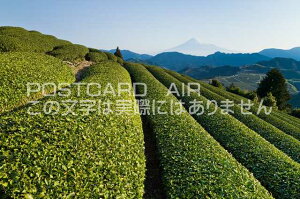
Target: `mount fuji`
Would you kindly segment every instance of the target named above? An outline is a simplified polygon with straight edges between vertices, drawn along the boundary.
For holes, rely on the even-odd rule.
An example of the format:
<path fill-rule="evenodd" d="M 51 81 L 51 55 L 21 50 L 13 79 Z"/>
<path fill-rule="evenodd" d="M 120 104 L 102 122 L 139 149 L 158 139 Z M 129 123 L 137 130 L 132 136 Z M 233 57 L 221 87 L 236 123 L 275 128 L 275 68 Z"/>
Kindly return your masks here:
<path fill-rule="evenodd" d="M 212 54 L 216 53 L 214 52 L 232 53 L 234 52 L 223 48 L 219 47 L 212 44 L 208 44 L 200 43 L 197 39 L 193 38 L 186 42 L 175 47 L 164 51 L 165 52 L 178 52 L 186 54 L 194 55 L 199 56 L 206 56 Z"/>

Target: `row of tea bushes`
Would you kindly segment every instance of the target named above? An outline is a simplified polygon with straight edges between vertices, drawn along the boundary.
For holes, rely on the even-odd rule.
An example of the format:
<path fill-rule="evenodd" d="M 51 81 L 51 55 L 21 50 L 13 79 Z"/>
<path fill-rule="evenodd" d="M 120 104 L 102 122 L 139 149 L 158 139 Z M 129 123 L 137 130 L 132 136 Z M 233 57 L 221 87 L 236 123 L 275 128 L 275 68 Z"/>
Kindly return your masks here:
<path fill-rule="evenodd" d="M 256 132 L 268 141 L 273 144 L 279 149 L 286 153 L 288 155 L 294 160 L 300 163 L 300 141 L 291 136 L 286 134 L 272 125 L 266 122 L 253 114 L 245 114 L 250 113 L 242 108 L 240 105 L 235 104 L 232 108 L 233 113 L 229 113 L 251 129 Z M 219 106 L 222 101 L 226 101 L 227 99 L 201 86 L 201 95 L 210 100 L 216 100 Z M 180 81 L 186 84 L 190 83 L 191 81 L 179 74 L 175 72 L 171 71 L 166 71 L 171 75 Z M 193 85 L 190 87 L 193 88 Z"/>
<path fill-rule="evenodd" d="M 0 53 L 0 99 L 0 113 L 8 111 L 21 105 L 26 104 L 30 100 L 35 100 L 41 97 L 42 92 L 32 93 L 27 97 L 27 83 L 37 83 L 41 84 L 46 83 L 55 83 L 53 84 L 63 83 L 70 84 L 75 81 L 73 73 L 70 67 L 62 63 L 62 61 L 53 57 L 46 55 L 36 53 L 14 52 L 9 53 Z M 50 86 L 45 88 L 46 91 L 51 92 L 53 91 L 53 87 Z"/>
<path fill-rule="evenodd" d="M 300 119 L 288 114 L 284 112 L 276 112 L 273 114 L 282 120 L 295 126 L 300 129 Z"/>
<path fill-rule="evenodd" d="M 69 45 L 64 45 L 55 47 L 52 51 L 48 52 L 48 54 L 65 61 L 69 61 L 74 62 L 81 61 L 85 59 L 85 57 L 89 51 L 90 50 L 86 47 L 81 45 L 75 44 L 67 44 Z"/>
<path fill-rule="evenodd" d="M 212 104 L 206 109 L 204 109 L 204 113 L 201 115 L 193 114 L 194 118 L 226 149 L 233 154 L 236 159 L 253 173 L 256 178 L 272 193 L 275 198 L 288 199 L 296 199 L 300 197 L 299 186 L 300 188 L 300 165 L 255 132 L 247 127 L 242 123 L 230 115 L 225 115 L 221 113 L 221 109 Z M 161 82 L 168 88 L 173 82 L 179 91 L 180 95 L 178 98 L 185 102 L 186 107 L 189 108 L 191 102 L 195 100 L 207 104 L 208 100 L 193 91 L 189 96 L 187 92 L 188 89 L 186 85 L 183 90 L 181 82 L 167 73 L 161 68 L 150 66 L 146 68 Z M 214 112 L 215 108 L 218 110 L 214 114 L 210 115 L 209 113 Z"/>
<path fill-rule="evenodd" d="M 44 53 L 52 50 L 55 46 L 71 44 L 71 42 L 63 40 L 57 39 L 56 37 L 49 35 L 42 34 L 36 31 L 28 31 L 24 29 L 19 27 L 15 27 L 3 26 L 4 27 L 0 27 L 0 52 L 13 52 L 17 51 L 22 52 L 35 52 Z"/>
<path fill-rule="evenodd" d="M 103 61 L 108 60 L 108 58 L 106 54 L 102 52 L 98 51 L 99 52 L 90 52 L 85 56 L 86 60 L 91 61 L 95 63 L 98 63 Z"/>
<path fill-rule="evenodd" d="M 0 52 L 31 52 L 46 53 L 53 56 L 66 61 L 73 62 L 77 62 L 85 60 L 91 61 L 97 63 L 101 61 L 109 59 L 117 62 L 122 65 L 123 64 L 123 60 L 111 53 L 107 52 L 102 52 L 96 49 L 90 48 L 80 45 L 72 43 L 68 41 L 58 39 L 51 35 L 46 35 L 36 31 L 28 31 L 23 28 L 19 27 L 14 27 L 4 26 L 0 28 Z"/>
<path fill-rule="evenodd" d="M 51 101 L 58 101 L 61 105 L 64 100 L 72 101 L 87 100 L 99 100 L 113 103 L 117 100 L 135 100 L 133 93 L 123 93 L 119 96 L 108 95 L 97 97 L 91 97 L 86 94 L 87 85 L 82 85 L 78 96 L 78 87 L 74 85 L 71 88 L 72 93 L 71 97 L 62 97 L 58 96 L 45 98 L 35 105 L 29 105 L 16 111 L 4 114 L 0 118 L 0 191 L 4 197 L 21 198 L 142 198 L 144 190 L 145 164 L 142 125 L 140 116 L 132 114 L 128 115 L 106 114 L 91 111 L 88 115 L 80 111 L 83 107 L 77 104 L 71 109 L 75 114 L 62 115 L 68 111 L 68 107 L 61 106 L 57 114 L 44 114 L 28 115 L 28 110 L 33 113 L 41 112 L 45 103 Z M 117 91 L 119 82 L 131 84 L 130 76 L 126 70 L 115 62 L 107 61 L 87 68 L 85 77 L 81 83 L 99 83 L 103 85 L 111 83 L 113 89 Z M 97 92 L 97 87 L 91 87 L 91 93 Z"/>
<path fill-rule="evenodd" d="M 167 198 L 272 198 L 268 193 L 252 175 L 249 171 L 242 166 L 223 148 L 185 111 L 180 114 L 171 114 L 172 110 L 171 106 L 172 102 L 180 102 L 172 95 L 166 96 L 168 90 L 151 75 L 142 65 L 130 63 L 126 63 L 125 67 L 129 72 L 135 82 L 144 83 L 147 85 L 147 95 L 141 99 L 158 102 L 162 101 L 166 102 L 160 107 L 160 111 L 167 113 L 161 114 L 155 112 L 156 108 L 150 102 L 150 114 L 144 115 L 151 125 L 156 140 L 162 172 L 162 179 Z M 143 87 L 139 87 L 137 91 L 141 94 L 145 91 Z M 185 109 L 180 105 L 181 108 Z"/>
<path fill-rule="evenodd" d="M 276 127 L 281 130 L 287 134 L 288 134 L 299 140 L 300 140 L 300 128 L 299 128 L 292 123 L 288 123 L 277 117 L 277 112 L 275 111 L 269 115 L 264 114 L 264 111 L 259 114 L 257 114 L 258 110 L 258 106 L 257 105 L 251 107 L 251 112 L 256 114 L 257 116 Z M 249 100 L 240 96 L 223 90 L 210 85 L 201 81 L 197 81 L 201 86 L 201 87 L 206 88 L 210 90 L 227 99 L 234 101 L 236 103 L 240 103 L 242 99 L 245 103 Z M 192 81 L 196 81 L 194 79 L 186 76 L 185 77 Z"/>
<path fill-rule="evenodd" d="M 86 56 L 86 60 L 91 61 L 97 63 L 98 63 L 105 60 L 111 60 L 115 62 L 117 62 L 122 65 L 124 64 L 124 62 L 122 58 L 118 57 L 113 54 L 112 53 L 99 51 L 100 50 L 90 48 L 89 51 L 89 52 Z"/>

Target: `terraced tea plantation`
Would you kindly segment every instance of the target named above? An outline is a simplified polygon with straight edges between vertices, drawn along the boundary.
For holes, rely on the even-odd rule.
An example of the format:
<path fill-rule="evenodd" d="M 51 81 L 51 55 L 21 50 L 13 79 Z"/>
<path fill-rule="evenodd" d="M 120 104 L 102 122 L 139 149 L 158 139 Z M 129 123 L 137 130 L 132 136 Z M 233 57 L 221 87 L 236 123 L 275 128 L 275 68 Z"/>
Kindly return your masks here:
<path fill-rule="evenodd" d="M 247 108 L 241 105 L 241 100 L 248 101 L 244 98 L 183 75 L 155 66 L 127 62 L 112 54 L 63 40 L 34 31 L 30 31 L 17 27 L 0 27 L 0 198 L 48 198 L 76 198 L 89 199 L 108 198 L 133 199 L 137 198 L 154 199 L 208 198 L 225 199 L 255 198 L 300 199 L 300 119 L 274 109 L 270 114 L 259 112 L 261 106 L 253 102 L 253 106 Z M 228 100 L 235 103 L 231 106 L 232 112 L 224 113 L 224 108 L 219 104 Z M 92 63 L 82 68 L 78 68 L 82 62 Z M 75 78 L 80 72 L 80 79 Z"/>

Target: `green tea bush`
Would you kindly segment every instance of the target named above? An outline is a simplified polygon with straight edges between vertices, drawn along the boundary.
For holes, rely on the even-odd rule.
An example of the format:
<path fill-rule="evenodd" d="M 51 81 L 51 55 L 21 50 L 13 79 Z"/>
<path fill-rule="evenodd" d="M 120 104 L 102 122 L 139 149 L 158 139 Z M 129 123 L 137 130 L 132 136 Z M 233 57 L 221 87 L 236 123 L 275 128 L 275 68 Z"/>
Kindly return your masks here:
<path fill-rule="evenodd" d="M 67 100 L 78 101 L 85 100 L 99 100 L 114 103 L 118 100 L 135 100 L 133 93 L 129 94 L 124 92 L 119 96 L 110 94 L 94 97 L 86 96 L 87 85 L 82 85 L 78 96 L 78 87 L 74 85 L 70 87 L 72 95 L 68 97 L 58 96 L 45 98 L 35 105 L 29 105 L 18 110 L 0 116 L 0 190 L 4 191 L 4 195 L 13 198 L 134 198 L 142 198 L 144 189 L 145 165 L 142 125 L 139 115 L 135 114 L 104 114 L 92 111 L 89 115 L 81 111 L 83 107 L 77 103 L 72 110 L 73 114 L 61 115 L 69 108 L 62 106 L 57 114 L 48 114 L 42 113 L 35 115 L 28 115 L 27 110 L 31 108 L 30 112 L 41 112 L 45 103 L 51 101 L 61 102 Z M 81 83 L 100 83 L 104 85 L 111 83 L 113 89 L 117 91 L 119 82 L 131 84 L 130 76 L 126 70 L 117 63 L 106 61 L 88 68 L 84 78 Z M 89 92 L 96 93 L 98 89 L 93 86 Z"/>
<path fill-rule="evenodd" d="M 12 52 L 10 53 L 0 53 L 0 113 L 8 111 L 21 105 L 26 104 L 30 100 L 34 100 L 41 97 L 42 93 L 40 92 L 34 95 L 27 96 L 27 83 L 40 83 L 40 84 L 49 82 L 57 84 L 60 83 L 72 83 L 75 79 L 71 68 L 66 65 L 62 63 L 62 61 L 53 57 L 46 55 L 34 53 L 16 52 Z M 49 88 L 48 92 L 52 92 L 53 88 Z"/>
<path fill-rule="evenodd" d="M 89 50 L 89 52 L 102 52 L 100 50 L 93 48 L 88 48 Z"/>
<path fill-rule="evenodd" d="M 1 26 L 0 29 L 0 33 L 1 35 L 16 36 L 21 36 L 27 34 L 28 32 L 27 30 L 21 27 L 4 26 L 3 26 Z"/>
<path fill-rule="evenodd" d="M 63 40 L 57 39 L 56 37 L 49 35 L 45 35 L 40 33 L 36 31 L 28 31 L 22 28 L 16 27 L 0 27 L 0 52 L 13 52 L 17 51 L 26 52 L 37 52 L 44 53 L 52 50 L 55 46 L 71 44 L 70 42 Z"/>
<path fill-rule="evenodd" d="M 145 116 L 153 128 L 157 145 L 160 162 L 160 166 L 162 169 L 162 179 L 167 198 L 264 198 L 272 198 L 247 169 L 242 166 L 223 148 L 185 111 L 180 114 L 171 114 L 171 108 L 170 106 L 172 102 L 180 102 L 172 95 L 167 96 L 167 89 L 160 83 L 140 64 L 126 63 L 124 67 L 128 70 L 135 82 L 144 83 L 147 85 L 147 94 L 143 99 L 157 102 L 161 100 L 165 102 L 159 109 L 163 112 L 167 112 L 167 114 L 152 114 L 156 109 L 150 104 L 150 113 Z M 138 87 L 138 93 L 144 93 L 144 89 Z"/>
<path fill-rule="evenodd" d="M 113 54 L 108 52 L 104 52 L 107 56 L 109 60 L 111 60 L 117 62 L 118 60 L 118 58 Z"/>
<path fill-rule="evenodd" d="M 300 141 L 291 136 L 286 134 L 277 128 L 263 120 L 253 114 L 247 114 L 251 113 L 241 107 L 240 105 L 234 104 L 233 108 L 232 106 L 233 113 L 229 113 L 241 122 L 251 129 L 256 132 L 268 141 L 273 144 L 279 149 L 286 153 L 288 155 L 294 160 L 300 163 Z M 219 105 L 220 105 L 222 101 L 226 101 L 227 99 L 201 86 L 201 95 L 210 100 L 216 100 Z M 168 73 L 180 81 L 186 84 L 190 83 L 191 81 L 179 74 L 173 71 L 165 70 Z M 196 88 L 195 86 L 191 85 L 191 88 Z"/>
<path fill-rule="evenodd" d="M 55 47 L 52 51 L 48 53 L 48 54 L 63 60 L 65 61 L 69 61 L 74 62 L 84 60 L 84 59 L 86 55 L 89 51 L 86 47 L 81 45 L 75 44 L 70 44 L 68 45 L 64 45 Z"/>
<path fill-rule="evenodd" d="M 101 62 L 102 61 L 108 60 L 108 58 L 106 54 L 102 52 L 98 51 L 99 52 L 90 52 L 86 55 L 85 59 L 86 57 L 86 60 L 91 61 L 97 63 Z"/>
<path fill-rule="evenodd" d="M 30 52 L 32 48 L 29 44 L 23 41 L 19 38 L 18 37 L 14 37 L 6 35 L 0 35 L 0 52 L 16 52 L 14 51 Z"/>
<path fill-rule="evenodd" d="M 296 199 L 300 197 L 299 186 L 300 188 L 300 165 L 267 141 L 258 134 L 230 115 L 221 113 L 221 109 L 215 106 L 212 102 L 210 106 L 205 108 L 203 114 L 199 115 L 195 114 L 193 115 L 196 120 L 226 149 L 242 164 L 251 171 L 258 180 L 272 193 L 275 198 L 288 199 Z M 168 88 L 173 82 L 179 91 L 180 96 L 176 96 L 184 102 L 188 109 L 191 101 L 196 100 L 207 104 L 208 100 L 197 93 L 193 92 L 188 95 L 188 88 L 186 85 L 183 90 L 181 82 L 165 72 L 162 68 L 154 67 L 147 67 L 154 76 Z M 215 107 L 218 110 L 212 115 L 208 114 L 215 111 Z"/>
<path fill-rule="evenodd" d="M 296 115 L 291 115 L 285 112 L 277 112 L 273 115 L 275 115 L 282 120 L 295 126 L 300 129 L 300 119 L 295 116 Z"/>
<path fill-rule="evenodd" d="M 294 137 L 299 140 L 300 140 L 300 123 L 298 122 L 293 122 L 298 118 L 293 118 L 287 114 L 281 112 L 276 110 L 273 110 L 271 114 L 269 115 L 264 114 L 264 112 L 260 112 L 260 114 L 257 114 L 258 112 L 258 105 L 256 104 L 257 105 L 251 107 L 251 112 L 256 114 L 259 117 L 269 123 L 286 133 Z M 201 88 L 205 88 L 210 90 L 225 98 L 233 101 L 238 104 L 240 104 L 242 99 L 245 103 L 248 99 L 238 95 L 222 90 L 210 85 L 198 80 L 193 79 L 187 76 L 184 76 L 188 79 L 195 82 L 199 83 L 201 86 Z"/>

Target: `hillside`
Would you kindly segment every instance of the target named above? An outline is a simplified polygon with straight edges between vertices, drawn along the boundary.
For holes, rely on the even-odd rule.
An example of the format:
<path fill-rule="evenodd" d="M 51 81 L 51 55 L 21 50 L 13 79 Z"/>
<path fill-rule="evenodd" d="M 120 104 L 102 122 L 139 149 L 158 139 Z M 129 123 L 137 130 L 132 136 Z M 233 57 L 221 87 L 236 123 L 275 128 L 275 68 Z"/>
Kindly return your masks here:
<path fill-rule="evenodd" d="M 260 82 L 267 72 L 274 68 L 280 69 L 287 81 L 289 91 L 294 97 L 300 90 L 300 62 L 293 59 L 285 58 L 275 58 L 270 60 L 257 62 L 256 64 L 247 65 L 239 67 L 227 66 L 218 67 L 206 66 L 199 67 L 193 68 L 187 68 L 179 72 L 197 79 L 202 79 L 209 82 L 209 79 L 216 79 L 226 86 L 228 86 L 233 83 L 235 85 L 244 90 L 256 90 L 259 82 Z M 293 107 L 299 107 L 300 103 L 297 99 L 291 100 Z"/>
<path fill-rule="evenodd" d="M 234 75 L 241 71 L 242 70 L 238 67 L 228 66 L 212 67 L 214 66 L 201 66 L 203 67 L 191 68 L 187 68 L 180 71 L 178 72 L 189 76 L 190 76 L 196 79 L 208 79 L 220 76 L 229 76 Z"/>
<path fill-rule="evenodd" d="M 239 105 L 244 98 L 195 79 L 158 66 L 128 62 L 108 52 L 104 52 L 38 33 L 38 38 L 35 32 L 16 27 L 0 27 L 0 37 L 7 39 L 0 41 L 0 91 L 1 106 L 0 120 L 0 198 L 85 198 L 89 199 L 104 198 L 170 199 L 185 198 L 227 198 L 296 199 L 300 198 L 300 120 L 285 113 L 274 109 L 270 114 L 259 112 L 259 104 L 255 102 L 249 108 Z M 193 65 L 199 59 L 212 60 L 216 57 L 224 58 L 224 62 L 231 62 L 238 56 L 238 62 L 264 58 L 255 54 L 227 54 L 217 53 L 213 56 L 201 57 L 189 56 Z M 231 66 L 216 68 L 206 66 L 205 70 L 220 74 L 222 70 L 239 72 L 240 68 Z M 233 101 L 232 110 L 227 112 L 221 102 L 228 100 Z M 168 64 L 175 64 L 179 54 L 170 53 L 176 57 L 169 58 Z M 80 78 L 75 79 L 75 71 L 80 71 Z M 28 83 L 32 83 L 37 87 L 30 87 L 28 92 Z M 44 86 L 48 88 L 46 93 L 42 92 Z M 82 63 L 90 63 L 83 67 Z M 26 39 L 21 42 L 23 35 Z"/>

